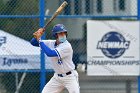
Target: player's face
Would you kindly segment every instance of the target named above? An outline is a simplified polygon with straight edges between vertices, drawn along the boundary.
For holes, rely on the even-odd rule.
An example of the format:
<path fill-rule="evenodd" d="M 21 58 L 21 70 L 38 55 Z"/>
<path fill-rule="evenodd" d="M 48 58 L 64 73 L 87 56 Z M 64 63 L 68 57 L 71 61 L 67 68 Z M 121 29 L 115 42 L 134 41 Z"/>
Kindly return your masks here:
<path fill-rule="evenodd" d="M 62 33 L 57 33 L 57 41 L 60 43 L 62 43 L 66 41 L 66 33 L 64 32 L 60 32 Z"/>

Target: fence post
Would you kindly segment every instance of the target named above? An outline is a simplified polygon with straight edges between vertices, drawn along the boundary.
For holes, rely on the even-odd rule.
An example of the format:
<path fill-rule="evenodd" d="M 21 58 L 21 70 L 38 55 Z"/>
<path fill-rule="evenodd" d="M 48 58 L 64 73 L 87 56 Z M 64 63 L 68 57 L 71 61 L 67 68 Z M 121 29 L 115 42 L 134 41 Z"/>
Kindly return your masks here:
<path fill-rule="evenodd" d="M 41 61 L 41 65 L 40 70 L 41 68 L 40 73 L 40 93 L 41 93 L 42 90 L 45 84 L 46 78 L 45 79 L 46 75 L 45 71 L 46 73 L 45 68 L 45 56 L 43 51 L 41 49 L 41 55 L 40 59 Z M 44 25 L 44 21 L 45 13 L 44 15 L 45 11 L 44 13 L 45 5 L 45 1 L 44 0 L 40 0 L 40 27 L 43 27 Z M 40 38 L 44 39 L 46 37 L 44 35 Z"/>
<path fill-rule="evenodd" d="M 140 0 L 137 0 L 137 14 L 138 16 L 137 18 L 140 22 L 140 9 L 139 11 L 140 7 Z"/>
<path fill-rule="evenodd" d="M 137 18 L 139 22 L 140 20 L 140 0 L 137 0 Z M 138 93 L 140 93 L 140 76 L 138 76 Z M 139 32 L 140 30 L 140 22 L 139 24 Z M 139 34 L 139 36 L 140 36 L 140 35 Z M 139 52 L 140 52 L 140 51 L 139 50 Z M 139 66 L 139 68 L 140 68 L 140 67 Z M 140 75 L 140 72 L 139 73 Z"/>

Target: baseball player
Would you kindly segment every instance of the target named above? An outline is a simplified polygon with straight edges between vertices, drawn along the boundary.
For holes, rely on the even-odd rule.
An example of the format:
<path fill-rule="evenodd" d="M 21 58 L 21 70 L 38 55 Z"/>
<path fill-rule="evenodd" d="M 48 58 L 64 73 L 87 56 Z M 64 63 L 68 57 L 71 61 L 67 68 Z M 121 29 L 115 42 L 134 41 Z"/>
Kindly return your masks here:
<path fill-rule="evenodd" d="M 80 90 L 78 78 L 78 74 L 76 70 L 74 70 L 75 68 L 75 66 L 72 60 L 73 54 L 73 50 L 70 43 L 67 40 L 67 31 L 64 25 L 62 24 L 58 24 L 54 26 L 52 30 L 53 36 L 57 40 L 41 40 L 40 36 L 41 37 L 43 33 L 43 30 L 45 29 L 41 28 L 33 34 L 35 38 L 34 37 L 31 41 L 31 44 L 34 46 L 40 46 L 40 47 L 48 57 L 51 57 L 51 60 L 52 66 L 55 72 L 53 77 L 50 80 L 45 86 L 42 91 L 42 93 L 60 93 L 66 87 L 69 92 L 70 93 L 80 93 Z"/>

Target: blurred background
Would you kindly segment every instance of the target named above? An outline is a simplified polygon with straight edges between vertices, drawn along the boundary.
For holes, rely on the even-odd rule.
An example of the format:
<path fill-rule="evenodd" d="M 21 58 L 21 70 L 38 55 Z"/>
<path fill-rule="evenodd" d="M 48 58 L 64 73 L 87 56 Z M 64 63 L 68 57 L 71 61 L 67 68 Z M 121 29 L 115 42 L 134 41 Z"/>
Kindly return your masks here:
<path fill-rule="evenodd" d="M 51 24 L 47 29 L 45 35 L 42 37 L 45 39 L 53 39 L 51 31 L 53 25 L 60 23 L 64 24 L 68 30 L 68 40 L 72 45 L 74 52 L 73 56 L 73 60 L 76 66 L 76 68 L 79 73 L 79 77 L 80 87 L 81 93 L 138 93 L 138 80 L 137 76 L 88 76 L 87 73 L 87 26 L 86 24 L 87 20 L 136 20 L 140 19 L 138 10 L 139 0 L 0 0 L 0 60 L 0 93 L 39 93 L 43 87 L 49 80 L 53 76 L 53 71 L 49 63 L 49 59 L 39 50 L 41 49 L 31 46 L 29 43 L 33 36 L 32 34 L 39 28 L 44 26 L 55 11 L 61 5 L 63 1 L 68 1 L 68 6 L 64 10 Z M 66 89 L 63 93 L 68 93 Z"/>

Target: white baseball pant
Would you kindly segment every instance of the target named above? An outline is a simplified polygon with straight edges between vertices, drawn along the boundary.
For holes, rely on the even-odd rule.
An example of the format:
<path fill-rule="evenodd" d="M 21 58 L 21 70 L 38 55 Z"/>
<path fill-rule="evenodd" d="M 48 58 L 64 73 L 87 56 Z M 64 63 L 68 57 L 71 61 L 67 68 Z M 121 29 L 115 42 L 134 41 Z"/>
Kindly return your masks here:
<path fill-rule="evenodd" d="M 63 77 L 58 76 L 56 73 L 54 75 L 50 80 L 45 86 L 42 91 L 42 93 L 60 93 L 65 87 L 69 92 L 70 93 L 80 93 L 79 81 L 78 80 L 78 75 L 77 71 L 74 70 L 70 75 L 67 75 Z"/>

